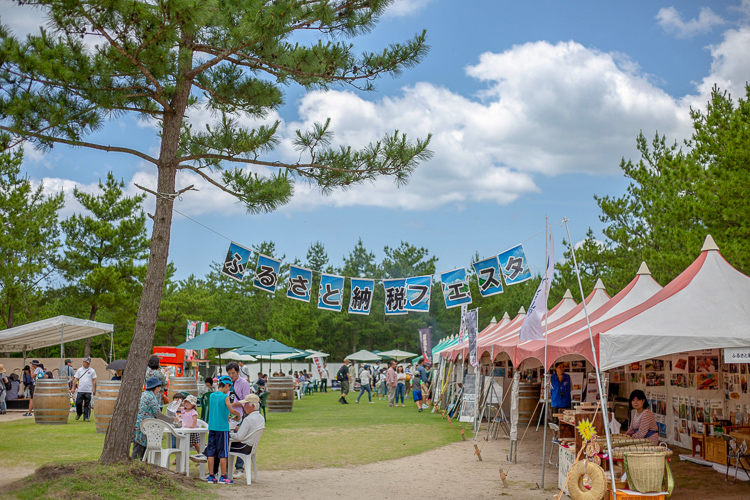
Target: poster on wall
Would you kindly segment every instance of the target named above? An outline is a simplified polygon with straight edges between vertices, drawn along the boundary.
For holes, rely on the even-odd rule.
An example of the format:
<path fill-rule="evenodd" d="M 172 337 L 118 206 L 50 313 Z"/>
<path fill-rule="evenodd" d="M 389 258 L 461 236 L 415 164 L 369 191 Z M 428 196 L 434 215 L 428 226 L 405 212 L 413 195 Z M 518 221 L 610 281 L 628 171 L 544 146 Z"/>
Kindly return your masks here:
<path fill-rule="evenodd" d="M 689 360 L 689 356 L 687 352 L 682 352 L 684 353 L 679 353 L 672 356 L 672 364 L 671 369 L 672 375 L 677 374 L 682 374 L 689 373 L 688 364 Z"/>
<path fill-rule="evenodd" d="M 702 350 L 696 357 L 696 362 L 695 373 L 715 373 L 719 371 L 719 349 L 708 349 L 706 350 Z"/>
<path fill-rule="evenodd" d="M 459 420 L 461 422 L 473 422 L 474 418 L 474 410 L 476 402 L 475 374 L 466 374 L 462 383 L 463 390 L 462 405 Z"/>
<path fill-rule="evenodd" d="M 664 359 L 650 359 L 645 362 L 645 369 L 647 372 L 652 371 L 658 371 L 656 372 L 664 371 Z"/>
<path fill-rule="evenodd" d="M 688 388 L 689 374 L 685 373 L 671 373 L 670 386 L 675 387 L 684 388 Z"/>
<path fill-rule="evenodd" d="M 698 373 L 696 379 L 697 390 L 715 390 L 719 389 L 718 378 L 718 374 L 714 373 Z"/>
<path fill-rule="evenodd" d="M 568 373 L 571 379 L 571 397 L 572 401 L 581 402 L 582 400 L 583 389 L 584 373 L 578 372 L 573 373 Z"/>
<path fill-rule="evenodd" d="M 665 386 L 665 374 L 662 372 L 648 372 L 645 374 L 646 378 L 646 387 L 656 387 Z"/>

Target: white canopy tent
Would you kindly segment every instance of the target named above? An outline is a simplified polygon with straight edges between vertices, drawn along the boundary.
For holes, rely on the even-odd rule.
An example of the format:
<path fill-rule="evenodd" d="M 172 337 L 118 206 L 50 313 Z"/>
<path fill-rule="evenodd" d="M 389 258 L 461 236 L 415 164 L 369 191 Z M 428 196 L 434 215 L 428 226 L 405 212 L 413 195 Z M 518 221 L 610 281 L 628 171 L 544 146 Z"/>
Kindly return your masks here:
<path fill-rule="evenodd" d="M 113 325 L 75 318 L 63 315 L 23 325 L 0 331 L 0 352 L 24 352 L 24 359 L 28 351 L 60 344 L 61 364 L 64 357 L 64 343 L 70 342 L 109 333 L 112 342 Z M 113 346 L 111 343 L 110 354 L 111 359 Z"/>

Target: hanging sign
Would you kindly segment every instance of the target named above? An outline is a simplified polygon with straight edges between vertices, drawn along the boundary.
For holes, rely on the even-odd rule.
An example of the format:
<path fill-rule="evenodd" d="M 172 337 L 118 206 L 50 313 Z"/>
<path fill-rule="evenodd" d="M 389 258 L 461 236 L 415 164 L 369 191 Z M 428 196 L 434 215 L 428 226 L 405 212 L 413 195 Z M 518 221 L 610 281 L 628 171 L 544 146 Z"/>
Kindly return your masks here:
<path fill-rule="evenodd" d="M 425 363 L 428 367 L 432 365 L 432 343 L 431 332 L 430 328 L 424 328 L 418 330 L 419 334 L 420 346 L 422 350 L 423 359 Z M 427 381 L 422 381 L 423 383 L 427 383 Z"/>
<path fill-rule="evenodd" d="M 432 278 L 431 276 L 421 276 L 419 277 L 411 277 L 406 279 L 406 303 L 404 309 L 410 312 L 429 312 Z"/>
<path fill-rule="evenodd" d="M 466 312 L 465 326 L 466 324 L 466 332 L 468 339 L 470 359 L 471 365 L 476 369 L 479 365 L 477 358 L 477 342 L 478 320 L 478 309 L 474 309 Z"/>
<path fill-rule="evenodd" d="M 498 257 L 500 266 L 505 279 L 506 285 L 514 285 L 529 280 L 531 276 L 524 250 L 522 245 L 518 245 L 501 253 Z"/>
<path fill-rule="evenodd" d="M 288 284 L 287 289 L 287 297 L 296 300 L 307 302 L 309 302 L 311 297 L 312 271 L 308 269 L 292 265 L 290 267 Z"/>
<path fill-rule="evenodd" d="M 467 304 L 471 303 L 471 297 L 466 270 L 465 268 L 459 268 L 441 274 L 441 278 L 442 286 L 446 308 L 458 307 L 462 304 Z"/>
<path fill-rule="evenodd" d="M 277 284 L 281 261 L 259 254 L 253 282 L 254 287 L 273 294 L 275 292 Z"/>
<path fill-rule="evenodd" d="M 750 347 L 741 347 L 739 348 L 724 348 L 724 363 L 728 364 L 735 363 L 750 363 Z"/>
<path fill-rule="evenodd" d="M 348 310 L 349 314 L 356 314 L 369 315 L 373 297 L 375 284 L 375 280 L 371 279 L 353 278 L 351 280 L 351 295 Z"/>
<path fill-rule="evenodd" d="M 459 344 L 463 344 L 466 331 L 466 317 L 468 306 L 468 304 L 461 304 L 461 316 L 459 332 Z"/>
<path fill-rule="evenodd" d="M 344 282 L 345 277 L 323 273 L 321 276 L 319 291 L 318 308 L 333 311 L 340 312 L 342 309 Z"/>
<path fill-rule="evenodd" d="M 318 372 L 320 379 L 328 378 L 323 376 L 324 369 L 323 364 L 323 359 L 320 357 L 313 357 L 312 360 Z"/>
<path fill-rule="evenodd" d="M 386 316 L 407 314 L 406 308 L 406 279 L 402 278 L 398 279 L 393 279 L 383 280 L 383 284 L 385 293 L 384 307 Z"/>
<path fill-rule="evenodd" d="M 226 275 L 238 281 L 242 281 L 246 271 L 250 256 L 252 251 L 236 243 L 231 242 L 222 268 L 222 274 Z"/>
<path fill-rule="evenodd" d="M 497 256 L 495 256 L 472 264 L 477 278 L 480 295 L 483 297 L 488 297 L 497 294 L 503 293 L 501 273 Z"/>

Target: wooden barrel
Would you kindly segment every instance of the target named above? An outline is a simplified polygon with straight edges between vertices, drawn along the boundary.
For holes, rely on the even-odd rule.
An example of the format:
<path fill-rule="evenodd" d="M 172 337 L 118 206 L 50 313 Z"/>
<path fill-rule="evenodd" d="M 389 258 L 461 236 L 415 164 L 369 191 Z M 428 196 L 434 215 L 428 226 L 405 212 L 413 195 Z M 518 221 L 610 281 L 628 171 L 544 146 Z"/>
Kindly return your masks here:
<path fill-rule="evenodd" d="M 271 412 L 291 412 L 293 407 L 294 395 L 294 381 L 293 377 L 284 376 L 280 377 L 269 377 L 266 387 L 270 394 L 267 400 L 267 410 Z"/>
<path fill-rule="evenodd" d="M 94 417 L 96 428 L 96 432 L 106 434 L 113 412 L 114 406 L 120 390 L 121 385 L 121 381 L 110 381 L 97 382 L 97 393 L 94 397 Z"/>
<path fill-rule="evenodd" d="M 37 379 L 34 392 L 33 403 L 34 407 L 33 411 L 36 424 L 57 425 L 67 423 L 71 408 L 69 387 L 67 379 Z"/>
<path fill-rule="evenodd" d="M 198 384 L 195 378 L 191 377 L 171 377 L 169 384 L 169 399 L 171 400 L 173 394 L 180 392 L 187 393 L 199 397 Z"/>
<path fill-rule="evenodd" d="M 541 405 L 538 405 L 541 395 L 541 383 L 519 383 L 519 402 L 518 409 L 519 416 L 518 420 L 519 424 L 526 424 L 530 421 L 536 422 L 539 416 L 541 409 Z"/>

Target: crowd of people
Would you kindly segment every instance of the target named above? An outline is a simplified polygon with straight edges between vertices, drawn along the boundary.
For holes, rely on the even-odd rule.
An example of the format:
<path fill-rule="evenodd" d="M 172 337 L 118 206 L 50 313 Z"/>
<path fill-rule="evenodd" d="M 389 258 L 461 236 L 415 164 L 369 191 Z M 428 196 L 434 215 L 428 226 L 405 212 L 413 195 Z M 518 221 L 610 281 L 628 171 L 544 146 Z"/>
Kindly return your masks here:
<path fill-rule="evenodd" d="M 160 368 L 158 356 L 152 356 L 149 360 L 133 436 L 132 459 L 143 459 L 147 445 L 147 439 L 141 428 L 142 421 L 149 418 L 159 419 L 179 428 L 195 428 L 202 424 L 208 425 L 207 446 L 201 451 L 197 433 L 190 433 L 190 444 L 197 453 L 189 457 L 195 463 L 208 463 L 209 472 L 208 483 L 230 484 L 234 481 L 227 474 L 229 451 L 247 455 L 252 452 L 252 434 L 265 426 L 265 421 L 260 412 L 260 395 L 265 391 L 267 375 L 260 373 L 254 384 L 250 383 L 247 370 L 241 363 L 231 362 L 226 365 L 226 374 L 215 379 L 208 377 L 198 392 L 202 396 L 208 393 L 208 422 L 200 421 L 197 414 L 198 399 L 194 394 L 172 393 L 172 411 L 163 412 L 163 405 L 168 404 L 167 389 L 167 379 Z M 237 456 L 234 466 L 233 478 L 241 478 L 245 474 L 243 457 Z"/>
<path fill-rule="evenodd" d="M 356 374 L 352 373 L 353 364 L 350 359 L 345 359 L 336 376 L 341 388 L 341 396 L 338 401 L 342 404 L 348 404 L 346 397 L 355 381 L 360 384 L 360 392 L 355 403 L 360 403 L 362 396 L 367 392 L 368 402 L 373 404 L 373 391 L 376 391 L 376 396 L 381 400 L 387 399 L 389 407 L 405 406 L 405 399 L 411 391 L 412 398 L 417 407 L 418 411 L 422 412 L 426 404 L 423 394 L 429 394 L 429 376 L 422 359 L 412 371 L 410 366 L 405 367 L 392 360 L 385 366 L 381 366 L 381 362 L 377 361 L 373 364 L 364 364 Z"/>

